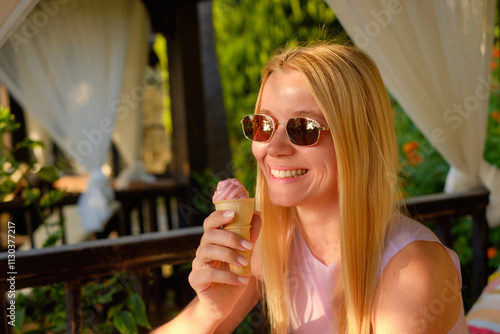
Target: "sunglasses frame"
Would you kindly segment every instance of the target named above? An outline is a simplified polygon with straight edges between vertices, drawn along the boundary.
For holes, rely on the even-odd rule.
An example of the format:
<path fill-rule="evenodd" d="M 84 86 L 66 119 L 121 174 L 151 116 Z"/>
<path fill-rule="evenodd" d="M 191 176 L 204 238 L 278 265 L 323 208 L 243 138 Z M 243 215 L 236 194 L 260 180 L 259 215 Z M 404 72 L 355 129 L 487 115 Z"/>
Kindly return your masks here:
<path fill-rule="evenodd" d="M 285 122 L 278 122 L 271 116 L 264 114 L 246 114 L 241 121 L 243 133 L 246 138 L 252 141 L 262 143 L 266 143 L 270 141 L 273 137 L 279 125 L 284 125 L 286 129 L 287 139 L 293 144 L 299 146 L 306 147 L 313 146 L 317 144 L 319 140 L 321 132 L 329 130 L 329 126 L 322 127 L 319 122 L 313 119 L 305 117 L 292 117 Z M 288 130 L 288 123 L 293 119 L 303 119 L 314 122 L 316 128 L 319 132 L 316 140 L 313 144 L 307 145 L 303 145 L 295 143 L 290 137 Z M 245 122 L 244 122 L 247 117 L 254 117 L 257 116 L 262 116 L 266 117 L 271 120 L 273 126 L 271 134 L 268 140 L 262 141 L 255 140 L 247 136 L 245 132 Z"/>

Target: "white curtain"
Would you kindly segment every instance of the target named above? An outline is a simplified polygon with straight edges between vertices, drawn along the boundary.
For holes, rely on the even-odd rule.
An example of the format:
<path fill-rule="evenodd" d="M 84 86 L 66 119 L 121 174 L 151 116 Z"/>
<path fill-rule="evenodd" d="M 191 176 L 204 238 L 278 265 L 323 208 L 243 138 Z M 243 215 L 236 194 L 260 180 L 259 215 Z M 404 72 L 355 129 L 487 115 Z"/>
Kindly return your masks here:
<path fill-rule="evenodd" d="M 114 209 L 113 194 L 107 179 L 100 170 L 108 155 L 116 117 L 121 117 L 119 106 L 123 103 L 122 82 L 130 53 L 144 51 L 129 45 L 141 45 L 146 36 L 136 32 L 145 30 L 146 12 L 141 0 L 102 1 L 98 0 L 42 0 L 26 19 L 28 26 L 18 28 L 0 50 L 0 80 L 14 96 L 44 127 L 57 144 L 91 173 L 87 192 L 79 198 L 79 209 L 82 226 L 88 232 L 101 230 Z M 47 12 L 48 7 L 58 4 L 57 11 Z"/>
<path fill-rule="evenodd" d="M 370 55 L 378 65 L 387 87 L 416 125 L 451 166 L 446 182 L 445 191 L 450 193 L 484 187 L 490 191 L 490 203 L 487 209 L 487 219 L 490 226 L 500 226 L 500 170 L 484 161 L 483 156 L 488 113 L 495 5 L 493 0 L 346 0 L 326 0 L 353 41 Z"/>
<path fill-rule="evenodd" d="M 39 1 L 40 0 L 0 0 L 0 47 L 5 43 L 15 29 L 23 22 L 25 18 Z"/>
<path fill-rule="evenodd" d="M 140 158 L 140 153 L 142 138 L 144 101 L 147 95 L 147 84 L 145 78 L 145 71 L 147 64 L 148 55 L 147 34 L 147 27 L 145 20 L 144 23 L 140 28 L 131 32 L 131 41 L 135 41 L 135 44 L 130 43 L 125 67 L 121 97 L 121 102 L 118 108 L 117 116 L 115 122 L 115 129 L 112 135 L 112 138 L 121 156 L 124 160 L 127 166 L 118 176 L 115 183 L 116 189 L 127 189 L 132 181 L 155 182 L 155 177 L 145 171 L 145 169 Z"/>

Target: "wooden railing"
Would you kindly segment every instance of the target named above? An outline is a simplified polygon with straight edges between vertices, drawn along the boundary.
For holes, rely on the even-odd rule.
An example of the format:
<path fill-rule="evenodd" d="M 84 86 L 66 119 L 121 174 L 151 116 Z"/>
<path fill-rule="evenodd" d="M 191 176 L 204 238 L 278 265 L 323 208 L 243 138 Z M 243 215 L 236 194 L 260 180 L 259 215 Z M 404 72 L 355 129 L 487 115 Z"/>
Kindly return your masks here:
<path fill-rule="evenodd" d="M 89 278 L 102 277 L 121 271 L 133 271 L 140 282 L 142 280 L 142 293 L 145 299 L 149 298 L 147 279 L 149 270 L 156 268 L 163 264 L 173 264 L 191 262 L 202 234 L 201 226 L 174 231 L 147 233 L 143 235 L 122 237 L 110 240 L 98 240 L 75 245 L 65 245 L 58 247 L 25 251 L 16 253 L 16 273 L 15 288 L 17 289 L 61 282 L 66 286 L 67 328 L 69 333 L 79 333 L 83 324 L 79 307 L 82 282 Z M 407 210 L 412 217 L 424 222 L 435 221 L 439 235 L 446 244 L 450 245 L 449 235 L 450 219 L 463 216 L 473 217 L 474 290 L 477 294 L 484 285 L 487 273 L 486 258 L 487 239 L 486 234 L 485 208 L 488 202 L 488 194 L 485 190 L 452 195 L 440 194 L 413 198 L 405 201 Z M 8 334 L 6 294 L 11 288 L 7 280 L 8 253 L 2 253 L 0 257 L 1 278 L 0 289 L 0 331 L 4 329 Z"/>
<path fill-rule="evenodd" d="M 157 232 L 134 236 L 126 236 L 114 239 L 90 241 L 80 244 L 60 246 L 19 252 L 15 253 L 15 290 L 63 282 L 65 286 L 67 321 L 67 333 L 80 333 L 82 328 L 81 301 L 81 286 L 87 279 L 110 276 L 119 272 L 132 272 L 141 283 L 143 300 L 148 304 L 149 293 L 148 288 L 149 270 L 164 264 L 176 264 L 190 262 L 193 258 L 203 231 L 202 227 L 194 227 L 166 232 Z M 4 276 L 8 271 L 8 254 L 0 254 L 0 267 L 5 269 L 1 273 L 0 292 L 2 297 L 0 303 L 0 332 L 8 333 L 7 305 L 5 295 L 11 289 L 10 282 L 6 280 L 10 275 Z"/>
<path fill-rule="evenodd" d="M 159 231 L 158 218 L 159 213 L 165 217 L 168 230 L 187 226 L 189 219 L 178 216 L 177 205 L 187 201 L 188 188 L 187 184 L 169 179 L 162 179 L 152 183 L 143 183 L 139 182 L 133 183 L 129 189 L 115 191 L 115 200 L 120 204 L 118 210 L 108 223 L 104 231 L 93 235 L 97 239 L 106 237 L 111 230 L 116 230 L 120 236 L 132 235 L 131 212 L 137 211 L 140 233 Z M 0 213 L 6 213 L 10 215 L 10 221 L 24 223 L 16 225 L 30 238 L 31 248 L 41 248 L 42 245 L 36 245 L 33 233 L 41 223 L 37 213 L 33 205 L 26 207 L 22 198 L 7 202 L 0 202 Z M 54 214 L 64 219 L 64 212 L 63 208 L 76 205 L 81 193 L 67 193 L 63 199 L 52 209 Z M 66 244 L 66 238 L 63 234 L 62 243 Z M 7 232 L 0 230 L 0 234 Z M 158 206 L 159 201 L 162 205 Z"/>

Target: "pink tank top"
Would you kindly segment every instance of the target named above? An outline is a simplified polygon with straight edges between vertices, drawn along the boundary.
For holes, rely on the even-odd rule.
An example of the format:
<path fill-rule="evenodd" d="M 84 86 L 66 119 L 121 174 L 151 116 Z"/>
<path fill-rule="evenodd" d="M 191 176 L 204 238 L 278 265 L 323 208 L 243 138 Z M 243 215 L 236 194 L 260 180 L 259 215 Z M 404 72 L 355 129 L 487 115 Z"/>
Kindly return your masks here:
<path fill-rule="evenodd" d="M 293 256 L 295 265 L 291 268 L 290 279 L 290 287 L 291 301 L 289 307 L 290 320 L 289 333 L 313 333 L 318 334 L 329 333 L 336 333 L 337 323 L 332 311 L 333 299 L 333 279 L 336 263 L 326 266 L 314 257 L 299 231 L 295 239 Z M 437 237 L 425 226 L 404 216 L 399 216 L 389 237 L 385 252 L 382 261 L 379 275 L 392 257 L 401 249 L 413 241 L 431 241 L 440 243 Z M 468 333 L 462 303 L 460 315 L 455 325 L 449 334 Z M 458 256 L 451 250 L 445 247 L 454 264 L 458 274 L 461 288 L 462 280 Z"/>

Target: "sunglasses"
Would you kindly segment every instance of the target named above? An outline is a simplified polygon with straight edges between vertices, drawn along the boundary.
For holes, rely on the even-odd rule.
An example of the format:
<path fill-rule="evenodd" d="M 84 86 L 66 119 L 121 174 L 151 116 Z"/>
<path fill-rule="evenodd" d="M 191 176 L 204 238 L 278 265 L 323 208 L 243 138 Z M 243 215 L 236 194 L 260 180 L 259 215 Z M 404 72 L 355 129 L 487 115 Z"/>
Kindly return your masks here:
<path fill-rule="evenodd" d="M 244 136 L 252 141 L 261 142 L 266 142 L 270 141 L 279 125 L 286 125 L 286 132 L 289 140 L 294 144 L 300 146 L 310 146 L 314 145 L 319 141 L 320 131 L 330 130 L 328 127 L 321 127 L 319 123 L 312 119 L 300 117 L 290 118 L 286 123 L 282 122 L 275 122 L 273 118 L 270 116 L 262 114 L 248 114 L 241 120 Z"/>

